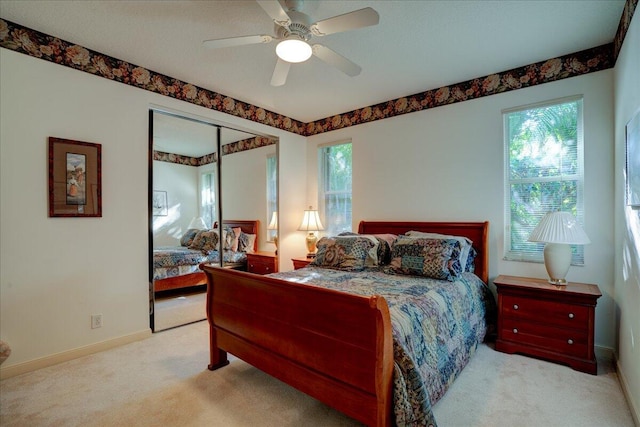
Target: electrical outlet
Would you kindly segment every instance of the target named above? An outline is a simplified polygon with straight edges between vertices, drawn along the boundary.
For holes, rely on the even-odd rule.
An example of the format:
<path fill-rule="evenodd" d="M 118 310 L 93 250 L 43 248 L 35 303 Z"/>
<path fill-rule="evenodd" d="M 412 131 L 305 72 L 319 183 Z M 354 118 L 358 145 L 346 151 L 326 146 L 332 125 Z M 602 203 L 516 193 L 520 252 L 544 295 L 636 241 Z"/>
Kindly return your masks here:
<path fill-rule="evenodd" d="M 91 316 L 91 328 L 93 329 L 102 327 L 102 314 L 96 314 Z"/>

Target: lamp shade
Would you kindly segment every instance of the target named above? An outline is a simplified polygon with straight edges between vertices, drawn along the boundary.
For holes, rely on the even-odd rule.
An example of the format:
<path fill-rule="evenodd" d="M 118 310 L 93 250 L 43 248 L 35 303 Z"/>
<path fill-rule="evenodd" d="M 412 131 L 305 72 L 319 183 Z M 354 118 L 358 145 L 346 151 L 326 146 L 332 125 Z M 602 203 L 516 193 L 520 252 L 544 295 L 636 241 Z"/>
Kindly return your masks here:
<path fill-rule="evenodd" d="M 271 230 L 277 230 L 278 226 L 278 216 L 277 211 L 274 211 L 272 215 L 272 217 L 268 226 L 268 229 Z"/>
<path fill-rule="evenodd" d="M 280 42 L 276 47 L 276 53 L 279 58 L 290 63 L 299 63 L 308 60 L 312 54 L 312 48 L 307 42 L 297 37 L 293 36 Z"/>
<path fill-rule="evenodd" d="M 554 243 L 569 244 L 587 244 L 591 243 L 588 237 L 574 216 L 567 212 L 550 212 L 545 215 L 529 237 L 530 242 Z"/>
<path fill-rule="evenodd" d="M 304 216 L 301 224 L 298 229 L 300 231 L 314 231 L 325 230 L 320 220 L 317 210 L 313 210 L 310 205 L 309 209 L 304 211 Z"/>
<path fill-rule="evenodd" d="M 204 230 L 208 229 L 202 217 L 194 217 L 189 224 L 188 229 L 194 229 Z"/>
<path fill-rule="evenodd" d="M 567 282 L 565 278 L 570 266 L 572 255 L 570 245 L 575 244 L 589 244 L 590 241 L 586 234 L 573 216 L 566 212 L 550 212 L 545 215 L 529 237 L 528 241 L 545 243 L 545 247 L 543 253 L 545 267 L 549 276 L 549 283 L 557 285 L 566 285 Z"/>

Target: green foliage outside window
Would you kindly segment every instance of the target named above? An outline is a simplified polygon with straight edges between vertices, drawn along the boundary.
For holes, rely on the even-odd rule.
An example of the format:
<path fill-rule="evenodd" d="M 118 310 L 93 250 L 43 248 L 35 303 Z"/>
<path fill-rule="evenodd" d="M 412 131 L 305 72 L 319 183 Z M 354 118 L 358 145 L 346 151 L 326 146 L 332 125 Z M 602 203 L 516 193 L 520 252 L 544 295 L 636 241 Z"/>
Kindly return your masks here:
<path fill-rule="evenodd" d="M 582 223 L 582 185 L 583 181 L 582 162 L 582 101 L 578 99 L 572 101 L 526 109 L 505 113 L 505 124 L 507 159 L 507 213 L 509 228 L 505 245 L 506 259 L 519 260 L 542 260 L 543 244 L 527 242 L 528 236 L 537 225 L 546 212 L 558 210 L 571 213 Z M 583 253 L 582 246 L 573 247 L 574 254 L 573 264 L 583 264 Z"/>
<path fill-rule="evenodd" d="M 321 174 L 319 194 L 320 212 L 324 213 L 324 226 L 326 235 L 334 235 L 344 231 L 351 231 L 352 223 L 352 143 L 320 147 L 320 170 Z"/>

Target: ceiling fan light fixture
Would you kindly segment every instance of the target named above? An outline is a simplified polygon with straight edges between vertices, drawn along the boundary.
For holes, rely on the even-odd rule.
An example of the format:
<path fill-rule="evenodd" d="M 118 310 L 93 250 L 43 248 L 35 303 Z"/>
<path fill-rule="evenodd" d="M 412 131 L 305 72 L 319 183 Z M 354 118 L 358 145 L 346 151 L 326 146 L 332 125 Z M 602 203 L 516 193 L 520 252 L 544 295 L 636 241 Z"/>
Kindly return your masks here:
<path fill-rule="evenodd" d="M 276 47 L 276 53 L 278 57 L 285 61 L 292 63 L 299 63 L 308 60 L 312 54 L 312 48 L 307 42 L 296 37 L 289 38 L 278 43 Z"/>

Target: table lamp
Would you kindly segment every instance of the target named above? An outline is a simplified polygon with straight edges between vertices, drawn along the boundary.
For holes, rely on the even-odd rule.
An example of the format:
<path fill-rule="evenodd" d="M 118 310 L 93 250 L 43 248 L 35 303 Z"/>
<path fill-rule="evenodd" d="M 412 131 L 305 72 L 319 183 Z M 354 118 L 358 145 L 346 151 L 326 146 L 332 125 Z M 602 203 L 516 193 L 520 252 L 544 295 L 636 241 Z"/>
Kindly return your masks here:
<path fill-rule="evenodd" d="M 316 244 L 318 239 L 314 232 L 324 229 L 320 220 L 317 210 L 313 210 L 311 206 L 309 206 L 309 209 L 304 211 L 304 216 L 301 224 L 298 230 L 301 231 L 307 231 L 308 233 L 306 240 L 307 247 L 308 251 L 307 257 L 311 258 L 315 257 L 316 248 Z"/>
<path fill-rule="evenodd" d="M 556 285 L 565 285 L 568 283 L 565 278 L 570 266 L 572 255 L 570 245 L 575 244 L 589 244 L 590 240 L 579 224 L 574 216 L 567 212 L 561 212 L 557 211 L 547 213 L 530 235 L 527 241 L 545 243 L 544 252 L 543 251 L 545 267 L 549 276 L 549 283 Z"/>
<path fill-rule="evenodd" d="M 268 226 L 268 230 L 276 230 L 276 232 L 274 236 L 273 235 L 273 239 L 275 246 L 275 253 L 277 256 L 278 250 L 278 236 L 277 232 L 278 226 L 278 218 L 277 211 L 274 211 L 270 222 Z"/>
<path fill-rule="evenodd" d="M 193 229 L 204 230 L 208 229 L 202 217 L 194 217 L 189 224 L 188 229 Z"/>

